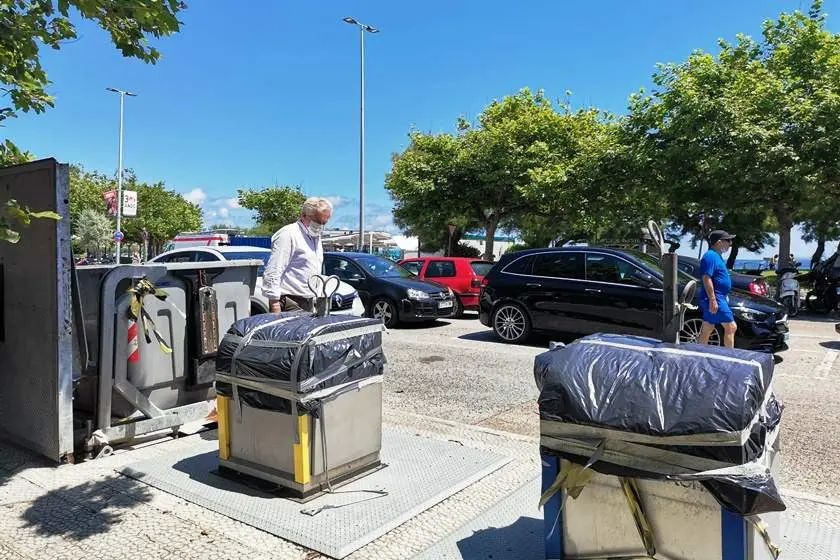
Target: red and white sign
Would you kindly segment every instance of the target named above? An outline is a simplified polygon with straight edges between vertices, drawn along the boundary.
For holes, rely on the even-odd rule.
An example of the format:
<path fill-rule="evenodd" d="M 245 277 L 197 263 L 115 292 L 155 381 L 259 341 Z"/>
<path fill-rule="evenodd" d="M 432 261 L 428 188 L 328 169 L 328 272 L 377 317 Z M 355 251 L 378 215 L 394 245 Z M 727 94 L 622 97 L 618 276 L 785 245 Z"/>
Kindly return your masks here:
<path fill-rule="evenodd" d="M 138 203 L 138 196 L 136 191 L 123 191 L 123 196 L 122 215 L 132 217 L 137 215 Z"/>
<path fill-rule="evenodd" d="M 111 190 L 113 191 L 107 191 L 103 193 L 103 198 L 107 206 L 109 215 L 116 216 L 118 209 L 117 195 L 117 191 Z"/>

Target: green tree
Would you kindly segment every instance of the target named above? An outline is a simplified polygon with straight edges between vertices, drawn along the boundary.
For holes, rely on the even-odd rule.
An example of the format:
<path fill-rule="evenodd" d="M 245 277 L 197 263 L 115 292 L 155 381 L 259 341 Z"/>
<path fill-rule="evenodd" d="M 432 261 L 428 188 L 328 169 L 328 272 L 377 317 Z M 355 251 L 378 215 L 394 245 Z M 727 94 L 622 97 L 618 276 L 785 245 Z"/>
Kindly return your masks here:
<path fill-rule="evenodd" d="M 99 253 L 106 247 L 110 245 L 112 237 L 114 225 L 105 213 L 90 209 L 84 209 L 75 220 L 73 224 L 73 228 L 80 247 L 88 253 L 92 252 Z"/>
<path fill-rule="evenodd" d="M 299 219 L 301 207 L 306 198 L 299 187 L 283 186 L 273 186 L 261 190 L 249 189 L 237 189 L 239 203 L 242 207 L 256 212 L 258 224 L 256 230 L 260 234 L 272 234 L 280 228 Z"/>
<path fill-rule="evenodd" d="M 0 68 L 0 83 L 12 102 L 10 106 L 0 107 L 0 121 L 16 116 L 19 111 L 41 113 L 54 105 L 54 98 L 46 92 L 50 82 L 40 60 L 40 45 L 57 50 L 66 42 L 77 38 L 76 28 L 70 16 L 71 8 L 75 9 L 74 15 L 96 23 L 109 34 L 114 45 L 126 57 L 137 58 L 147 63 L 156 63 L 160 57 L 160 52 L 149 44 L 149 39 L 168 36 L 179 31 L 181 23 L 177 19 L 179 12 L 187 6 L 179 0 L 43 0 L 13 0 L 0 3 Z"/>
<path fill-rule="evenodd" d="M 70 203 L 71 227 L 74 227 L 82 213 L 87 210 L 102 214 L 107 213 L 107 207 L 103 195 L 106 191 L 117 190 L 117 183 L 116 179 L 95 171 L 85 170 L 80 164 L 70 165 Z M 131 170 L 126 170 L 124 176 L 127 184 L 134 184 L 136 180 Z"/>
<path fill-rule="evenodd" d="M 498 229 L 520 229 L 523 223 L 540 222 L 558 233 L 563 231 L 594 230 L 608 222 L 605 209 L 595 207 L 599 199 L 609 200 L 610 189 L 599 183 L 590 168 L 616 134 L 616 128 L 603 113 L 589 109 L 575 111 L 565 102 L 556 108 L 542 92 L 533 93 L 525 89 L 517 94 L 492 103 L 482 111 L 474 124 L 459 118 L 457 133 L 431 134 L 411 132 L 409 148 L 393 157 L 392 169 L 386 179 L 386 187 L 395 203 L 394 217 L 397 224 L 427 243 L 445 234 L 450 223 L 465 231 L 483 229 L 486 236 L 486 259 L 492 255 L 494 237 Z"/>
<path fill-rule="evenodd" d="M 633 115 L 649 146 L 653 145 L 662 187 L 672 204 L 673 216 L 697 216 L 701 212 L 742 223 L 767 224 L 770 216 L 778 228 L 781 265 L 789 259 L 792 227 L 807 218 L 808 209 L 840 198 L 840 184 L 836 154 L 840 144 L 837 138 L 840 119 L 840 39 L 826 29 L 821 2 L 815 2 L 807 15 L 799 11 L 780 15 L 779 20 L 765 22 L 761 42 L 740 34 L 733 45 L 721 40 L 718 56 L 696 51 L 685 63 L 662 65 L 654 78 L 655 88 L 652 97 L 636 96 L 630 101 Z"/>
<path fill-rule="evenodd" d="M 148 232 L 150 249 L 155 253 L 161 252 L 163 245 L 182 231 L 199 231 L 203 221 L 201 207 L 186 200 L 181 194 L 167 188 L 163 182 L 151 184 L 128 182 L 124 181 L 124 189 L 138 191 L 138 216 L 124 218 L 122 224 L 127 242 L 142 243 L 142 233 L 144 229 Z"/>

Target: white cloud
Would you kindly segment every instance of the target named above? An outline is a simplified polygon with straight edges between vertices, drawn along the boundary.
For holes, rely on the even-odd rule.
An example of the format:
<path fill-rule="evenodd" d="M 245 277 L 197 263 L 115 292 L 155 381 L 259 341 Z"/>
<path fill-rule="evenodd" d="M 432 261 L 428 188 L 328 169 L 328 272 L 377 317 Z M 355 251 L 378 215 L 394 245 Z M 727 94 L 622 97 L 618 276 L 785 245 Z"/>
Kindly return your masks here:
<path fill-rule="evenodd" d="M 187 193 L 183 197 L 190 202 L 197 204 L 201 204 L 207 197 L 206 193 L 200 188 L 196 188 Z"/>
<path fill-rule="evenodd" d="M 241 207 L 237 198 L 231 198 L 226 200 L 227 207 L 231 209 L 236 209 L 241 208 Z"/>
<path fill-rule="evenodd" d="M 224 207 L 223 207 L 218 210 L 218 216 L 223 217 L 221 218 L 226 218 L 228 217 L 230 213 L 228 208 Z"/>
<path fill-rule="evenodd" d="M 333 196 L 327 196 L 323 198 L 327 199 L 332 204 L 334 208 L 339 206 L 347 202 L 347 198 L 340 196 L 337 195 Z"/>

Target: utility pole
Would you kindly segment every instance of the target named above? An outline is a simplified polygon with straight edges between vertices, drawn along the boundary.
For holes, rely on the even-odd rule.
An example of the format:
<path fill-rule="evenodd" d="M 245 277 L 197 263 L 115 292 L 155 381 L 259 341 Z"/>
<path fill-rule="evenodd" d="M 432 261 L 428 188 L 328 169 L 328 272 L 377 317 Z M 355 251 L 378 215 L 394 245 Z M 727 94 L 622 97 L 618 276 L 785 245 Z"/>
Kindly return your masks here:
<path fill-rule="evenodd" d="M 106 90 L 120 95 L 119 145 L 118 179 L 116 229 L 114 236 L 116 247 L 116 251 L 115 260 L 116 264 L 120 264 L 121 258 L 122 233 L 121 228 L 123 197 L 123 140 L 124 100 L 127 95 L 133 97 L 137 94 L 109 87 Z"/>
<path fill-rule="evenodd" d="M 365 177 L 365 75 L 364 64 L 365 60 L 364 49 L 364 39 L 365 33 L 378 33 L 379 30 L 369 25 L 360 22 L 354 18 L 350 17 L 344 17 L 343 22 L 359 27 L 360 33 L 360 135 L 359 166 L 359 251 L 363 251 L 364 241 L 364 223 L 365 189 L 364 183 Z"/>

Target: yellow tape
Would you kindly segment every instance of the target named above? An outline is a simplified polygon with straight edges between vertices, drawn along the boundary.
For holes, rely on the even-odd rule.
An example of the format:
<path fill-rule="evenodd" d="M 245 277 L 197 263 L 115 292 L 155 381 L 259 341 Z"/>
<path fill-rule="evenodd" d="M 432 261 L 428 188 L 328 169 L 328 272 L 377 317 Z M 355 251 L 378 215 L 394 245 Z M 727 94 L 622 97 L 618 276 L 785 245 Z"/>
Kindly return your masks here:
<path fill-rule="evenodd" d="M 310 482 L 311 471 L 310 460 L 309 429 L 310 419 L 309 415 L 300 415 L 298 418 L 298 443 L 293 444 L 294 468 L 295 482 L 301 484 L 306 484 Z"/>
<path fill-rule="evenodd" d="M 217 396 L 217 420 L 218 426 L 219 458 L 227 461 L 230 457 L 230 419 L 229 408 L 230 398 L 223 396 Z"/>

